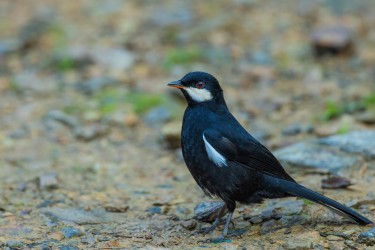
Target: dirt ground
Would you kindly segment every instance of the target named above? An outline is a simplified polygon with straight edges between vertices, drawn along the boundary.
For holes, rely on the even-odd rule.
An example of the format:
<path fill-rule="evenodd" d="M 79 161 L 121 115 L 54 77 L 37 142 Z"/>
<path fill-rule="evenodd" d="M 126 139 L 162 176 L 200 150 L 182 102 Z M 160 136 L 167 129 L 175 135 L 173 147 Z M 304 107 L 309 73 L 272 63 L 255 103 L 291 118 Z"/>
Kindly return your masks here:
<path fill-rule="evenodd" d="M 210 225 L 193 219 L 195 205 L 211 200 L 198 188 L 184 164 L 179 146 L 179 129 L 186 104 L 180 95 L 166 87 L 166 83 L 180 78 L 189 71 L 200 70 L 212 73 L 221 82 L 229 108 L 246 128 L 269 148 L 275 150 L 299 141 L 352 131 L 375 128 L 375 28 L 374 1 L 260 1 L 256 0 L 216 1 L 52 1 L 44 0 L 22 1 L 0 1 L 0 249 L 202 249 L 372 249 L 357 240 L 359 234 L 371 228 L 354 225 L 320 206 L 292 198 L 267 201 L 255 206 L 239 206 L 234 215 L 234 225 L 227 240 L 221 243 L 210 243 L 210 235 L 194 234 L 195 230 Z M 367 166 L 341 173 L 353 183 L 348 189 L 321 189 L 321 180 L 327 176 L 320 173 L 291 172 L 294 178 L 305 185 L 345 204 L 349 204 L 375 221 L 374 166 L 370 159 Z M 269 209 L 281 212 L 281 219 L 264 214 Z M 260 222 L 252 218 L 260 215 Z"/>

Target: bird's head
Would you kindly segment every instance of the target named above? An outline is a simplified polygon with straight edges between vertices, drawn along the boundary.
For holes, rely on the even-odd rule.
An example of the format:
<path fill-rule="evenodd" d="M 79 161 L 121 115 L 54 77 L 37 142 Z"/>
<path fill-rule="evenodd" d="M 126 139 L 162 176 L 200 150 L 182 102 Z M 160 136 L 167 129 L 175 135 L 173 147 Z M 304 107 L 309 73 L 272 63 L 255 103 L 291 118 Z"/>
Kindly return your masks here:
<path fill-rule="evenodd" d="M 220 102 L 218 103 L 224 102 L 223 93 L 218 81 L 215 77 L 208 73 L 195 71 L 197 72 L 191 72 L 185 75 L 182 79 L 168 83 L 168 86 L 177 88 L 181 89 L 181 90 L 185 97 L 189 105 L 193 105 L 205 102 Z"/>

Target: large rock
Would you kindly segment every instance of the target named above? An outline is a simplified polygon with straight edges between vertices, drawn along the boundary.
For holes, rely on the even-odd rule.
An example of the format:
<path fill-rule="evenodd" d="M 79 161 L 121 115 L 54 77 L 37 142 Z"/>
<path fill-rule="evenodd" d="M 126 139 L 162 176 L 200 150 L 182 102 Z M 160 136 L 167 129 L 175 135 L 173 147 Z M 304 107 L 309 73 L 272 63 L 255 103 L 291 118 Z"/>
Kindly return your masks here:
<path fill-rule="evenodd" d="M 361 166 L 365 159 L 371 158 L 371 159 L 375 158 L 375 131 L 356 131 L 341 135 L 336 135 L 319 139 L 306 141 L 291 145 L 276 151 L 275 156 L 287 167 L 291 168 L 292 170 L 297 168 L 299 172 L 302 169 L 314 172 L 327 172 L 336 174 L 342 170 L 345 170 Z"/>

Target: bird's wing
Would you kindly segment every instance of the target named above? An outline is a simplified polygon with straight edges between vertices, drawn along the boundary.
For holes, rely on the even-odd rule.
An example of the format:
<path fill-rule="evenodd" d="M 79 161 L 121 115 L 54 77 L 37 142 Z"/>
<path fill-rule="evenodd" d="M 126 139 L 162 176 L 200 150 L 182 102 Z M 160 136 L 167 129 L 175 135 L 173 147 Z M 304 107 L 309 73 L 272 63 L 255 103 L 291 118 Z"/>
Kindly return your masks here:
<path fill-rule="evenodd" d="M 219 132 L 220 131 L 210 129 L 205 131 L 203 135 L 205 140 L 221 155 L 227 160 L 230 161 L 235 162 L 241 165 L 263 173 L 272 176 L 294 182 L 293 178 L 289 176 L 279 162 L 269 150 L 247 133 L 240 133 L 239 131 L 229 132 L 231 131 Z"/>

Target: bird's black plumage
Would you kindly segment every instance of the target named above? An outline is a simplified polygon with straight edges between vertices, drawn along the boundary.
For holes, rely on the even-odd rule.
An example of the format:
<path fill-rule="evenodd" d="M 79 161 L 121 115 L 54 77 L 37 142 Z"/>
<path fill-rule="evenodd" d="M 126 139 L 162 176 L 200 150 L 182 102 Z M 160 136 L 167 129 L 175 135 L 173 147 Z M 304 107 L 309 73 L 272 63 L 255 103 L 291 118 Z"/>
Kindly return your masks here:
<path fill-rule="evenodd" d="M 279 162 L 269 150 L 250 135 L 231 114 L 225 102 L 222 90 L 216 78 L 206 72 L 191 72 L 184 76 L 181 80 L 169 83 L 169 86 L 180 88 L 189 104 L 184 114 L 182 129 L 182 151 L 185 162 L 193 177 L 206 194 L 219 197 L 224 201 L 229 212 L 222 236 L 223 238 L 227 232 L 231 217 L 237 202 L 248 204 L 259 202 L 266 198 L 278 198 L 292 196 L 302 197 L 323 205 L 342 215 L 346 215 L 356 222 L 363 225 L 372 223 L 371 221 L 349 208 L 337 202 L 304 187 L 297 183 L 284 169 Z M 216 227 L 223 212 L 222 210 L 211 229 Z"/>

